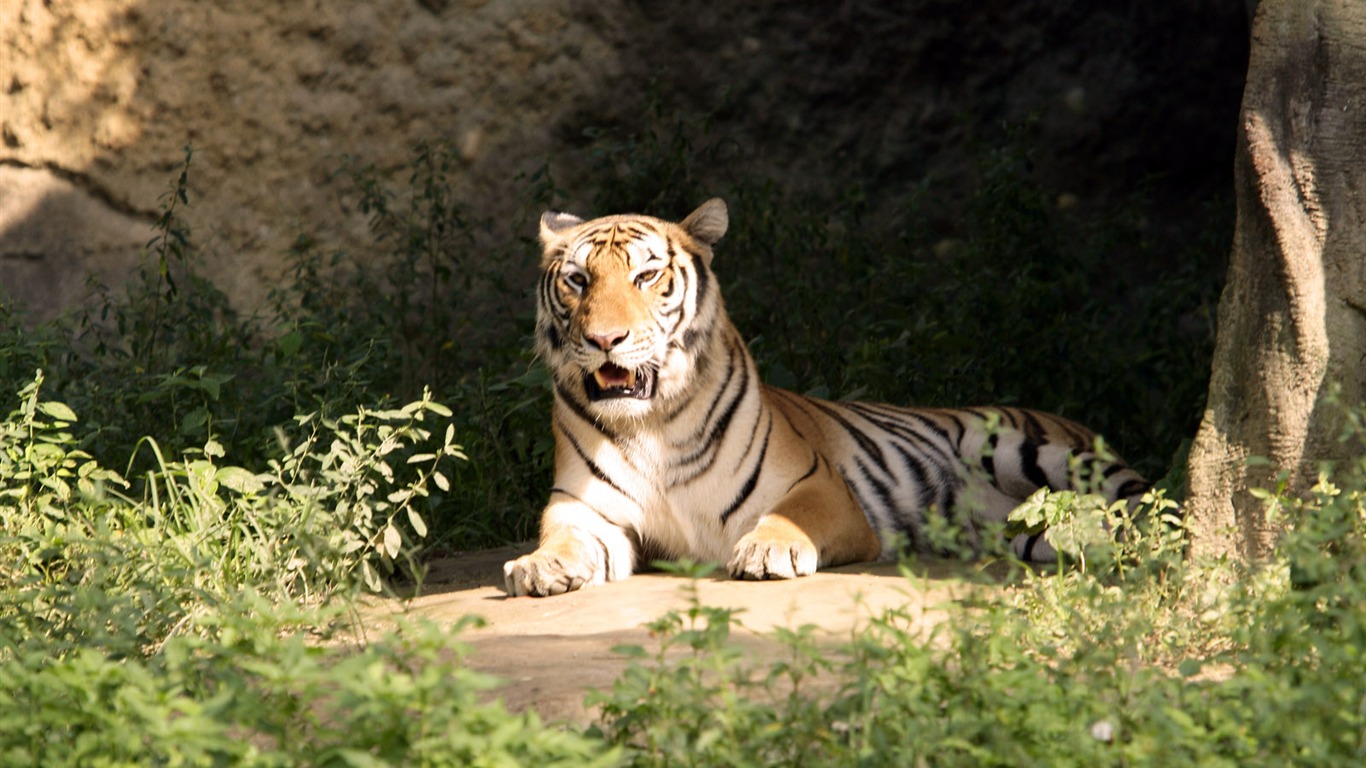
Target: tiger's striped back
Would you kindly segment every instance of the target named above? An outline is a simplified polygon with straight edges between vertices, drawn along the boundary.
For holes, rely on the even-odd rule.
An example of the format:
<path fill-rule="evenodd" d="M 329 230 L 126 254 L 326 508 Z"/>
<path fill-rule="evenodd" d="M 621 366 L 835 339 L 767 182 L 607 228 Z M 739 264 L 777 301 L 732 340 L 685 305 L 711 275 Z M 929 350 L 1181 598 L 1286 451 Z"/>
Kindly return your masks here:
<path fill-rule="evenodd" d="M 1117 459 L 1096 454 L 1096 434 L 1077 423 L 1055 415 L 1022 408 L 911 408 L 864 402 L 828 402 L 769 387 L 775 404 L 793 419 L 807 421 L 821 432 L 832 454 L 840 456 L 839 469 L 883 543 L 885 558 L 895 554 L 891 547 L 902 544 L 922 553 L 936 550 L 925 534 L 926 515 L 944 516 L 950 524 L 963 526 L 967 544 L 978 546 L 981 523 L 1002 523 L 1021 502 L 1040 488 L 1081 489 L 1104 494 L 1108 500 L 1128 499 L 1136 503 L 1150 486 L 1140 475 Z M 1052 560 L 1057 553 L 1039 536 L 1023 536 L 1014 541 L 1015 553 L 1025 559 Z"/>
<path fill-rule="evenodd" d="M 646 557 L 726 561 L 736 578 L 785 578 L 809 574 L 821 566 L 893 556 L 900 545 L 928 552 L 927 515 L 947 515 L 974 544 L 986 522 L 999 521 L 1038 487 L 1072 488 L 1075 463 L 1096 468 L 1101 489 L 1111 499 L 1136 497 L 1147 485 L 1122 462 L 1093 455 L 1093 433 L 1061 417 L 1018 408 L 930 409 L 824 401 L 763 385 L 745 343 L 726 313 L 711 265 L 714 246 L 728 227 L 725 205 L 712 199 L 678 224 L 643 216 L 613 216 L 589 221 L 548 212 L 541 221 L 545 255 L 538 295 L 537 348 L 554 380 L 555 481 L 543 516 L 540 548 L 504 567 L 510 594 L 550 594 L 625 577 Z M 1014 543 L 1017 553 L 1042 561 L 1056 557 L 1045 541 L 1022 537 Z"/>

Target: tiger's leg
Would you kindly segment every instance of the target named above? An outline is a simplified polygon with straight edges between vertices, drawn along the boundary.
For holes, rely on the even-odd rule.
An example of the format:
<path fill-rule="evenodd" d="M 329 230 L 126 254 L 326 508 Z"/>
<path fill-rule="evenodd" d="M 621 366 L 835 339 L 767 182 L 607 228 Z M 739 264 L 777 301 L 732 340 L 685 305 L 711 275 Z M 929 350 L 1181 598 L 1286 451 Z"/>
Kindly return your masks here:
<path fill-rule="evenodd" d="M 635 550 L 632 534 L 583 502 L 572 498 L 553 499 L 543 514 L 540 543 L 536 551 L 504 564 L 506 590 L 510 596 L 549 596 L 625 578 L 631 574 L 634 566 Z"/>
<path fill-rule="evenodd" d="M 881 555 L 881 543 L 842 479 L 832 472 L 814 474 L 798 483 L 769 511 L 761 517 L 756 526 L 736 543 L 728 569 L 733 578 L 750 580 L 791 578 L 813 574 L 819 567 L 876 560 Z"/>

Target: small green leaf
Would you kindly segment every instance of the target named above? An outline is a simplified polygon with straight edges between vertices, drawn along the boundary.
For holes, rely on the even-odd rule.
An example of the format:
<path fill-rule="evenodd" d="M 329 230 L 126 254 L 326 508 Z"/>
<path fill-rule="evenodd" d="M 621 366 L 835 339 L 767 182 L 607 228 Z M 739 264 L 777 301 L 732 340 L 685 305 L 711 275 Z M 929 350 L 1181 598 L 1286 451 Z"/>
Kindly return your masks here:
<path fill-rule="evenodd" d="M 407 509 L 409 521 L 417 535 L 424 538 L 427 536 L 428 530 L 425 522 L 417 511 L 410 507 Z"/>
<path fill-rule="evenodd" d="M 401 536 L 397 528 L 391 523 L 385 527 L 383 546 L 386 554 L 392 559 L 397 557 L 401 550 L 402 542 Z"/>
<path fill-rule="evenodd" d="M 261 492 L 265 486 L 256 475 L 241 467 L 230 466 L 218 469 L 215 478 L 219 483 L 241 494 L 253 494 Z"/>
<path fill-rule="evenodd" d="M 68 406 L 63 403 L 54 401 L 40 403 L 37 408 L 46 415 L 54 419 L 65 422 L 74 422 L 78 420 L 76 413 Z"/>
<path fill-rule="evenodd" d="M 49 476 L 41 479 L 40 483 L 45 487 L 55 492 L 60 500 L 65 501 L 69 500 L 71 493 L 71 489 L 68 483 L 58 477 L 53 477 Z"/>
<path fill-rule="evenodd" d="M 649 658 L 649 654 L 643 646 L 628 644 L 622 644 L 611 647 L 610 651 L 614 654 L 619 655 L 631 659 L 644 659 Z"/>
<path fill-rule="evenodd" d="M 287 357 L 292 357 L 296 355 L 301 347 L 304 339 L 303 335 L 296 330 L 282 336 L 276 341 L 283 355 Z"/>
<path fill-rule="evenodd" d="M 185 435 L 192 435 L 200 432 L 208 421 L 209 415 L 208 410 L 201 406 L 189 412 L 181 421 L 179 432 Z"/>
<path fill-rule="evenodd" d="M 209 376 L 210 377 L 202 377 L 200 381 L 200 386 L 210 397 L 214 401 L 219 401 L 221 390 L 221 379 Z"/>
<path fill-rule="evenodd" d="M 381 583 L 379 575 L 368 561 L 362 561 L 362 575 L 366 586 L 370 591 L 378 593 L 381 589 Z"/>

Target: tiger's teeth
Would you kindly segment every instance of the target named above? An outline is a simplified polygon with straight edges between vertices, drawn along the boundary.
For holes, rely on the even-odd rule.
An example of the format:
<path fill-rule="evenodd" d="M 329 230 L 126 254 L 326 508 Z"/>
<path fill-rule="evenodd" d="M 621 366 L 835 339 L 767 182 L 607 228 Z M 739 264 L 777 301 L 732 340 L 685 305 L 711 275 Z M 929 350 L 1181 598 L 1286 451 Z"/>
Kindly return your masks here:
<path fill-rule="evenodd" d="M 594 381 L 601 390 L 624 390 L 629 391 L 635 388 L 637 383 L 637 373 L 632 370 L 625 369 L 614 364 L 608 363 L 593 372 Z"/>

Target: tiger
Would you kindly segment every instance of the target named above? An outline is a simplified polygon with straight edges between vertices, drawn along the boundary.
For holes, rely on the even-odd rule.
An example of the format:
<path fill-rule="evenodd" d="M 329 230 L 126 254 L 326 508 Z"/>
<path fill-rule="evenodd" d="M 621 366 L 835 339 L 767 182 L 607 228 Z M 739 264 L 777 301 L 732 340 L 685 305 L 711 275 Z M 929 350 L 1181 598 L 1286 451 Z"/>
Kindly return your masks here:
<path fill-rule="evenodd" d="M 538 230 L 544 253 L 536 296 L 535 352 L 549 369 L 553 396 L 554 475 L 535 550 L 503 565 L 508 596 L 548 596 L 623 579 L 657 558 L 724 563 L 731 577 L 750 581 L 808 576 L 823 567 L 896 558 L 902 551 L 933 552 L 928 516 L 961 512 L 950 519 L 972 543 L 1037 490 L 1073 488 L 1077 466 L 1092 466 L 1107 501 L 1136 500 L 1150 485 L 1123 461 L 1097 449 L 1094 432 L 1066 418 L 1023 408 L 914 408 L 864 402 L 833 402 L 763 384 L 745 341 L 728 316 L 712 265 L 715 247 L 729 229 L 729 211 L 723 200 L 714 197 L 677 223 L 643 215 L 614 215 L 588 220 L 563 212 L 544 212 Z M 1057 551 L 1037 533 L 1015 535 L 1009 546 L 1024 560 L 1057 562 Z"/>

